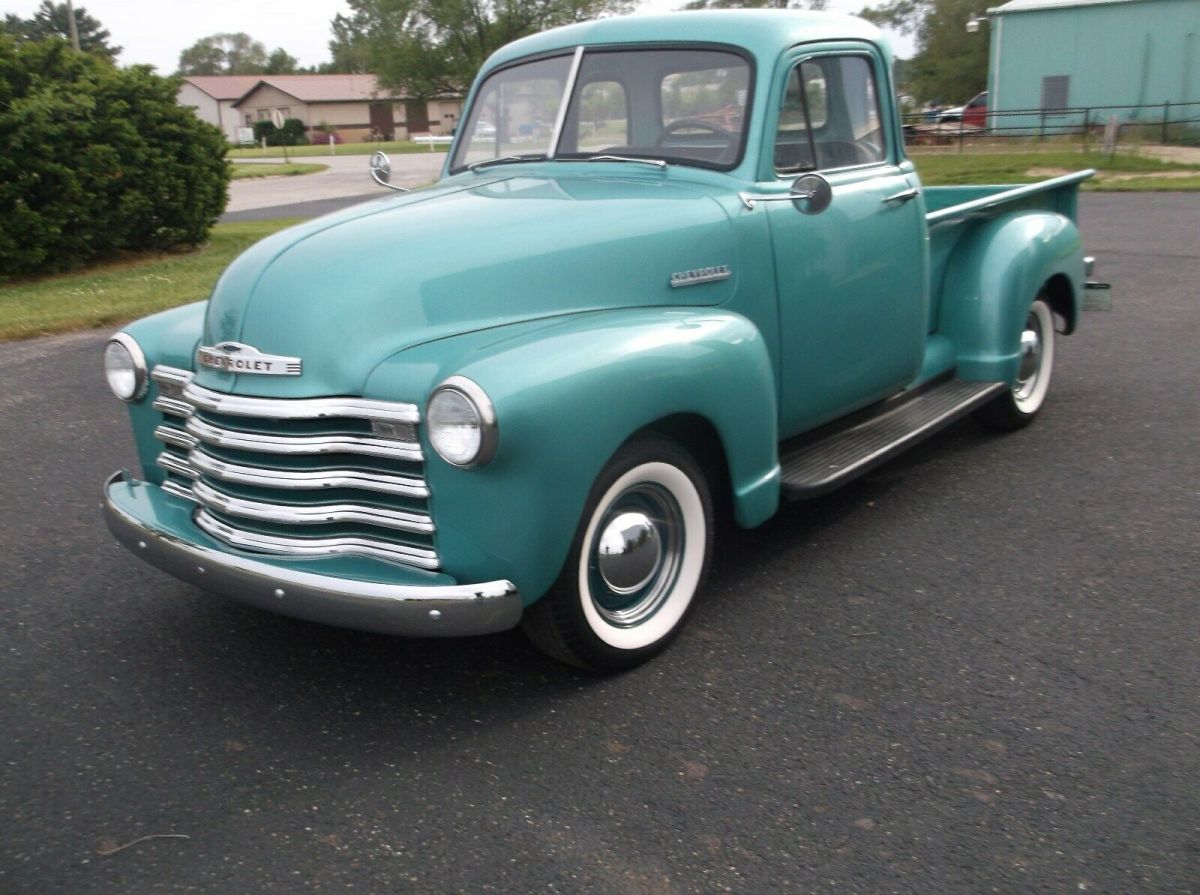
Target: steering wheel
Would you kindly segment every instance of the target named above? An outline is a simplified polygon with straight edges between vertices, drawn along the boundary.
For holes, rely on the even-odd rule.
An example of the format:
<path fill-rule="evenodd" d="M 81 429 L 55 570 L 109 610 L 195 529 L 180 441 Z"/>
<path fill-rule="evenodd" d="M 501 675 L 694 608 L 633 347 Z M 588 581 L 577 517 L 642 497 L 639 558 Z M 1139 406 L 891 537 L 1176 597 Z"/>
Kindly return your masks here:
<path fill-rule="evenodd" d="M 694 128 L 706 131 L 725 140 L 728 148 L 734 145 L 737 140 L 737 135 L 720 126 L 707 121 L 695 118 L 681 118 L 673 121 L 665 126 L 656 142 L 656 146 L 661 147 L 669 136 L 680 130 Z"/>

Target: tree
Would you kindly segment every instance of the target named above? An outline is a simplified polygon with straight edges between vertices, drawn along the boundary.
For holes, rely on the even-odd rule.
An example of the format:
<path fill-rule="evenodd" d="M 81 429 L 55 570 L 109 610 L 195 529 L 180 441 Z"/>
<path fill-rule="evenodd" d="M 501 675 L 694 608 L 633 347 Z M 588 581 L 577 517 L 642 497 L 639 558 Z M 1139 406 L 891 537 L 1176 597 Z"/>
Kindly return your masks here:
<path fill-rule="evenodd" d="M 405 39 L 405 29 L 411 4 L 410 0 L 351 0 L 351 16 L 337 15 L 331 22 L 333 37 L 329 44 L 332 58 L 331 68 L 340 73 L 367 73 L 372 65 L 372 56 L 386 51 L 387 47 L 400 45 Z"/>
<path fill-rule="evenodd" d="M 122 69 L 97 54 L 76 52 L 61 38 L 19 42 L 0 32 L 0 160 L 0 278 L 68 269 L 127 251 L 159 250 L 202 242 L 226 203 L 230 170 L 224 158 L 227 146 L 222 132 L 177 103 L 178 79 L 157 76 L 148 65 Z"/>
<path fill-rule="evenodd" d="M 299 68 L 299 60 L 288 53 L 282 48 L 275 48 L 269 56 L 263 73 L 274 75 L 298 73 Z"/>
<path fill-rule="evenodd" d="M 53 38 L 70 41 L 68 8 L 66 3 L 54 3 L 50 0 L 44 0 L 30 19 L 23 19 L 13 14 L 6 15 L 3 29 L 19 43 Z M 74 10 L 80 50 L 114 61 L 123 48 L 109 45 L 110 32 L 102 27 L 100 22 L 88 14 L 83 6 Z"/>
<path fill-rule="evenodd" d="M 463 92 L 484 60 L 496 49 L 515 39 L 549 28 L 629 10 L 631 0 L 540 0 L 531 4 L 512 0 L 347 0 L 351 15 L 339 15 L 332 21 L 333 39 L 330 43 L 334 68 L 341 71 L 373 71 L 384 85 L 416 98 Z"/>
<path fill-rule="evenodd" d="M 225 75 L 258 74 L 266 72 L 269 59 L 265 46 L 247 34 L 239 32 L 214 34 L 199 40 L 180 54 L 178 73 L 182 75 Z"/>
<path fill-rule="evenodd" d="M 882 27 L 887 27 L 908 34 L 914 33 L 920 26 L 922 20 L 931 7 L 933 0 L 887 0 L 881 5 L 863 8 L 858 15 Z"/>
<path fill-rule="evenodd" d="M 987 8 L 994 5 L 994 0 L 890 0 L 879 7 L 861 10 L 860 15 L 878 24 L 917 35 L 917 51 L 907 74 L 909 87 L 917 99 L 941 102 L 964 102 L 986 88 L 988 64 L 988 34 L 986 26 L 975 34 L 966 30 L 967 21 L 975 17 L 985 17 Z"/>

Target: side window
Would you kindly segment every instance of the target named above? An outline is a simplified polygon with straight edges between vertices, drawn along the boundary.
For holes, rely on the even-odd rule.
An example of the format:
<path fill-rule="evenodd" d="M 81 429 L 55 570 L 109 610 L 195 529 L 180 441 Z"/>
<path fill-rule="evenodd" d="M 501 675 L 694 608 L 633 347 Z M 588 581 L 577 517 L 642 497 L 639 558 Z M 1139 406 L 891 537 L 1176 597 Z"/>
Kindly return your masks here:
<path fill-rule="evenodd" d="M 629 144 L 628 104 L 624 87 L 618 81 L 594 81 L 585 85 L 579 95 L 578 152 L 596 152 L 607 148 L 625 146 Z"/>
<path fill-rule="evenodd" d="M 779 119 L 774 154 L 774 166 L 777 174 L 792 174 L 815 169 L 815 162 L 812 141 L 800 78 L 800 68 L 796 67 L 790 72 Z"/>
<path fill-rule="evenodd" d="M 806 62 L 800 67 L 804 85 L 804 94 L 812 127 L 817 130 L 823 129 L 828 121 L 828 98 L 829 86 L 825 76 L 824 69 L 818 64 L 811 62 Z"/>
<path fill-rule="evenodd" d="M 819 57 L 802 62 L 790 74 L 781 112 L 775 151 L 775 169 L 780 175 L 815 169 L 832 169 L 877 163 L 887 158 L 874 73 L 868 57 L 848 55 Z"/>

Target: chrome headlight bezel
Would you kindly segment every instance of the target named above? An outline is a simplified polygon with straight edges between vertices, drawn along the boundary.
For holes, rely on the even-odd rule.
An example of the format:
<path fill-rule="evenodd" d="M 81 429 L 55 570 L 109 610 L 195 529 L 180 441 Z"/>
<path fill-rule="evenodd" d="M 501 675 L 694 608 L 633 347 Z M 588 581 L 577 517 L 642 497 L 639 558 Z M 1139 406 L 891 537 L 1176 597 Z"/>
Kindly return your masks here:
<path fill-rule="evenodd" d="M 430 444 L 441 459 L 453 467 L 464 469 L 477 468 L 486 464 L 494 457 L 498 446 L 498 424 L 494 406 L 487 394 L 477 383 L 463 376 L 452 376 L 442 382 L 431 392 L 425 408 L 425 424 Z M 464 401 L 474 413 L 479 434 L 479 445 L 472 456 L 450 456 L 445 444 L 439 445 L 438 433 L 434 425 L 434 403 L 442 394 L 452 394 L 457 398 Z"/>
<path fill-rule="evenodd" d="M 148 367 L 144 353 L 135 339 L 126 333 L 118 331 L 106 344 L 104 352 L 104 365 L 106 380 L 110 389 L 117 398 L 127 403 L 131 403 L 144 397 L 148 389 Z M 133 389 L 124 395 L 114 382 L 113 376 L 114 371 L 110 366 L 110 352 L 115 346 L 126 353 L 132 366 L 133 380 Z"/>

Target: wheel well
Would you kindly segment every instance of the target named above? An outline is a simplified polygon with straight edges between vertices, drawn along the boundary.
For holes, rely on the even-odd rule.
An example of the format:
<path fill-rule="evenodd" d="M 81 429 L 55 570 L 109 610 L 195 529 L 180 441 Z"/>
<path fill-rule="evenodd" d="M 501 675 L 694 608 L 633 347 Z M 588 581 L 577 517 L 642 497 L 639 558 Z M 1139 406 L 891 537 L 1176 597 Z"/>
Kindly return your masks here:
<path fill-rule="evenodd" d="M 1053 312 L 1064 321 L 1063 334 L 1070 334 L 1075 330 L 1077 322 L 1073 297 L 1073 290 L 1069 279 L 1064 274 L 1055 274 L 1043 285 L 1043 292 Z"/>
<path fill-rule="evenodd" d="M 723 444 L 715 427 L 707 418 L 694 414 L 676 414 L 661 419 L 644 427 L 638 434 L 651 432 L 662 435 L 676 442 L 693 457 L 705 473 L 712 495 L 718 519 L 731 518 L 732 506 L 732 487 L 730 482 L 728 461 Z"/>

